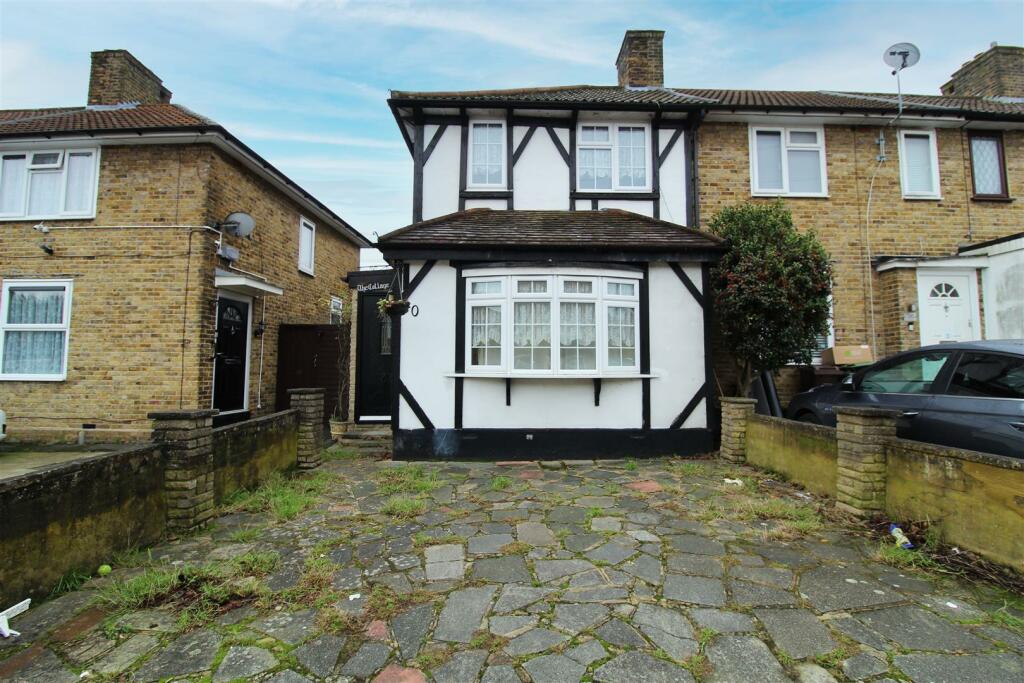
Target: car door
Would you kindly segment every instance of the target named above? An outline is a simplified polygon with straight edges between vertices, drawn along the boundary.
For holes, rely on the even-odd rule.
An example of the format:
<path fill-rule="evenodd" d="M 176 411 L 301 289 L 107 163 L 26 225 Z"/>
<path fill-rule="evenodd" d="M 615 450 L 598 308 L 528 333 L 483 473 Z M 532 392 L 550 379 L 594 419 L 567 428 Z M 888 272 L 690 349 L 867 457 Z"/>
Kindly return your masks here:
<path fill-rule="evenodd" d="M 1008 354 L 973 351 L 966 351 L 960 354 L 946 384 L 934 398 L 928 421 L 932 436 L 929 440 L 944 445 L 1020 458 L 1024 457 L 1024 357 Z"/>
<path fill-rule="evenodd" d="M 842 392 L 837 403 L 841 405 L 878 408 L 899 411 L 897 422 L 897 435 L 903 438 L 925 441 L 929 441 L 925 420 L 933 399 L 933 389 L 942 382 L 949 361 L 954 354 L 953 350 L 934 350 L 901 355 L 873 366 L 863 371 L 854 379 L 855 387 L 853 391 Z"/>

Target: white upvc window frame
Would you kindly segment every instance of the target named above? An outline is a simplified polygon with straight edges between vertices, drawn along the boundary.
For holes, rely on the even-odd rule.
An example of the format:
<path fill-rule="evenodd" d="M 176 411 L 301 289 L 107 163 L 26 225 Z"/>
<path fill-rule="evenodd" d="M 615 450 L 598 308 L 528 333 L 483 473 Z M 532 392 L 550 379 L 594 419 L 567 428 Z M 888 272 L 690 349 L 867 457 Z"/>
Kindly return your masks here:
<path fill-rule="evenodd" d="M 483 276 L 467 279 L 466 283 L 465 356 L 467 370 L 490 372 L 504 369 L 509 363 L 509 351 L 511 347 L 511 338 L 508 323 L 508 291 L 509 285 L 507 277 L 493 277 Z M 499 364 L 473 364 L 473 307 L 498 306 L 500 311 Z M 500 282 L 499 292 L 489 292 L 473 293 L 473 282 L 492 282 Z"/>
<path fill-rule="evenodd" d="M 507 159 L 508 155 L 506 121 L 502 119 L 481 118 L 469 119 L 468 152 L 468 166 L 466 182 L 467 190 L 485 190 L 506 189 L 508 176 Z M 484 124 L 500 126 L 501 134 L 501 147 L 502 151 L 500 156 L 501 180 L 497 183 L 479 183 L 473 182 L 473 170 L 475 155 L 475 147 L 474 140 L 475 126 Z"/>
<path fill-rule="evenodd" d="M 774 126 L 753 124 L 748 127 L 748 140 L 751 195 L 765 197 L 786 197 L 825 198 L 829 196 L 828 185 L 826 147 L 824 126 Z M 757 136 L 758 132 L 780 133 L 781 149 L 782 188 L 761 188 L 758 175 Z M 798 192 L 790 191 L 788 150 L 818 151 L 819 155 L 819 169 L 821 180 L 821 192 Z M 813 144 L 792 142 L 792 135 L 793 133 L 812 132 L 817 135 L 817 142 Z"/>
<path fill-rule="evenodd" d="M 504 271 L 496 275 L 474 274 L 465 277 L 466 283 L 465 340 L 466 375 L 520 377 L 615 377 L 639 375 L 641 338 L 639 310 L 640 275 L 626 276 L 619 274 L 573 274 L 569 273 Z M 518 302 L 550 302 L 550 341 L 551 358 L 550 369 L 515 369 L 514 364 L 514 305 Z M 560 306 L 562 302 L 593 303 L 595 308 L 595 367 L 588 369 L 562 369 L 561 364 L 561 331 Z M 473 306 L 499 306 L 501 311 L 501 365 L 474 365 L 472 361 L 472 310 Z M 611 366 L 608 362 L 608 307 L 631 307 L 634 311 L 634 366 Z M 472 294 L 473 282 L 501 281 L 501 293 Z M 518 281 L 543 280 L 547 282 L 547 292 L 518 292 Z M 565 293 L 565 281 L 586 281 L 592 284 L 591 293 Z M 610 282 L 633 284 L 634 295 L 607 295 Z"/>
<path fill-rule="evenodd" d="M 898 131 L 898 146 L 902 197 L 906 200 L 942 200 L 940 177 L 937 134 L 935 129 L 925 129 L 903 128 Z M 906 135 L 915 136 L 925 136 L 929 138 L 929 145 L 931 157 L 933 192 L 915 192 L 908 190 L 908 184 L 905 147 L 905 139 Z"/>
<path fill-rule="evenodd" d="M 0 187 L 4 184 L 2 157 L 7 156 L 25 156 L 25 163 L 20 210 L 15 212 L 0 213 L 0 221 L 51 220 L 74 220 L 95 218 L 98 196 L 101 147 L 95 146 L 78 147 L 74 146 L 55 148 L 51 144 L 44 147 L 0 147 Z M 92 157 L 92 174 L 88 208 L 78 211 L 66 211 L 69 157 L 73 154 L 89 153 Z M 54 174 L 58 172 L 61 176 L 59 197 L 57 203 L 58 209 L 57 213 L 33 214 L 28 212 L 30 201 L 31 178 L 33 174 Z M 58 154 L 58 161 L 48 164 L 32 164 L 33 156 L 42 154 Z"/>
<path fill-rule="evenodd" d="M 576 191 L 580 193 L 635 193 L 652 191 L 653 176 L 651 147 L 652 143 L 651 126 L 650 122 L 638 121 L 632 122 L 626 121 L 612 122 L 598 121 L 578 122 L 576 133 L 576 155 L 578 160 L 582 149 L 607 149 L 611 151 L 611 172 L 612 184 L 611 188 L 582 188 L 580 181 L 582 168 L 577 161 L 575 183 Z M 619 153 L 618 134 L 620 128 L 642 128 L 644 132 L 644 154 L 645 184 L 641 186 L 625 186 L 620 184 L 619 169 Z M 609 128 L 609 138 L 608 142 L 583 142 L 582 135 L 584 127 Z"/>
<path fill-rule="evenodd" d="M 315 275 L 316 232 L 316 223 L 303 216 L 300 215 L 298 229 L 298 257 L 297 266 L 299 271 L 311 276 Z M 303 259 L 302 239 L 303 231 L 308 229 L 310 232 L 310 250 L 308 264 Z"/>
<path fill-rule="evenodd" d="M 40 381 L 44 382 L 65 381 L 67 377 L 68 355 L 70 343 L 70 330 L 73 293 L 73 279 L 5 279 L 0 288 L 0 381 Z M 15 373 L 3 374 L 4 349 L 7 333 L 18 331 L 62 331 L 64 335 L 63 353 L 60 372 L 51 374 Z M 8 323 L 10 292 L 11 288 L 53 288 L 64 287 L 64 298 L 61 322 L 52 324 L 26 324 Z"/>

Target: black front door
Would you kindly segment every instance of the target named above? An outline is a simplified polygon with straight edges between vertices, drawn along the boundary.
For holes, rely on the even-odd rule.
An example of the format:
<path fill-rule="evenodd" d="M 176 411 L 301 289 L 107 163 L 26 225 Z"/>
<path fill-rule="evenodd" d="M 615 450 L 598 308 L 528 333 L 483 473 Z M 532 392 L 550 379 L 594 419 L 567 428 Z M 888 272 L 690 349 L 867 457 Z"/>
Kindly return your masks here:
<path fill-rule="evenodd" d="M 389 421 L 391 412 L 391 386 L 392 366 L 391 343 L 391 317 L 380 315 L 377 304 L 385 294 L 365 292 L 360 294 L 357 348 L 356 391 L 356 420 L 361 421 Z"/>
<path fill-rule="evenodd" d="M 221 297 L 218 301 L 214 372 L 213 407 L 223 413 L 242 410 L 246 408 L 246 381 L 248 366 L 248 334 L 249 302 Z"/>

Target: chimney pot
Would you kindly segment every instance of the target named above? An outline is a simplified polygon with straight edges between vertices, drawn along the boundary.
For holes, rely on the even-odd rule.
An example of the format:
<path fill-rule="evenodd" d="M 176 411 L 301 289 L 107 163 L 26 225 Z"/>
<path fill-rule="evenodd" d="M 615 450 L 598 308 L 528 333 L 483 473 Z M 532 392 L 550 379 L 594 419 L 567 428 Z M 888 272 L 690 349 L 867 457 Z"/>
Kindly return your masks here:
<path fill-rule="evenodd" d="M 160 78 L 126 50 L 104 50 L 91 53 L 91 69 L 87 105 L 114 105 L 129 102 L 138 102 L 143 104 L 170 103 L 172 93 L 164 87 Z"/>
<path fill-rule="evenodd" d="M 616 62 L 618 77 L 619 87 L 664 87 L 663 48 L 664 30 L 628 30 L 625 34 Z"/>

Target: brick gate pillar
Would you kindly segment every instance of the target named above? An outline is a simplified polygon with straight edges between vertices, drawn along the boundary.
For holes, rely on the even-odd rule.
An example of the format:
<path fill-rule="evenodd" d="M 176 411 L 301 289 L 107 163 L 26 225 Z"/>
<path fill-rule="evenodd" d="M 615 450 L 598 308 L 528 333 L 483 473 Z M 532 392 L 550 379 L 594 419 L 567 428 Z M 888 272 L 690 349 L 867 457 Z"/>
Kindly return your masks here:
<path fill-rule="evenodd" d="M 896 436 L 896 423 L 897 411 L 869 408 L 836 406 L 838 454 L 836 508 L 859 517 L 868 517 L 884 511 L 886 489 L 886 443 Z"/>
<path fill-rule="evenodd" d="M 721 458 L 732 463 L 744 463 L 746 459 L 746 438 L 748 419 L 753 414 L 757 403 L 755 399 L 735 397 L 721 397 L 721 444 L 719 453 Z"/>
<path fill-rule="evenodd" d="M 298 443 L 297 464 L 300 469 L 312 469 L 320 466 L 322 461 L 322 452 L 325 446 L 324 439 L 324 390 L 320 388 L 296 388 L 288 390 L 290 401 L 290 407 L 299 409 Z"/>
<path fill-rule="evenodd" d="M 212 432 L 212 421 L 218 410 L 180 410 L 149 413 L 148 417 L 153 421 L 152 439 L 162 446 L 165 464 L 165 480 L 164 487 L 167 506 L 167 527 L 173 532 L 186 532 L 204 525 L 214 513 L 214 486 Z"/>

